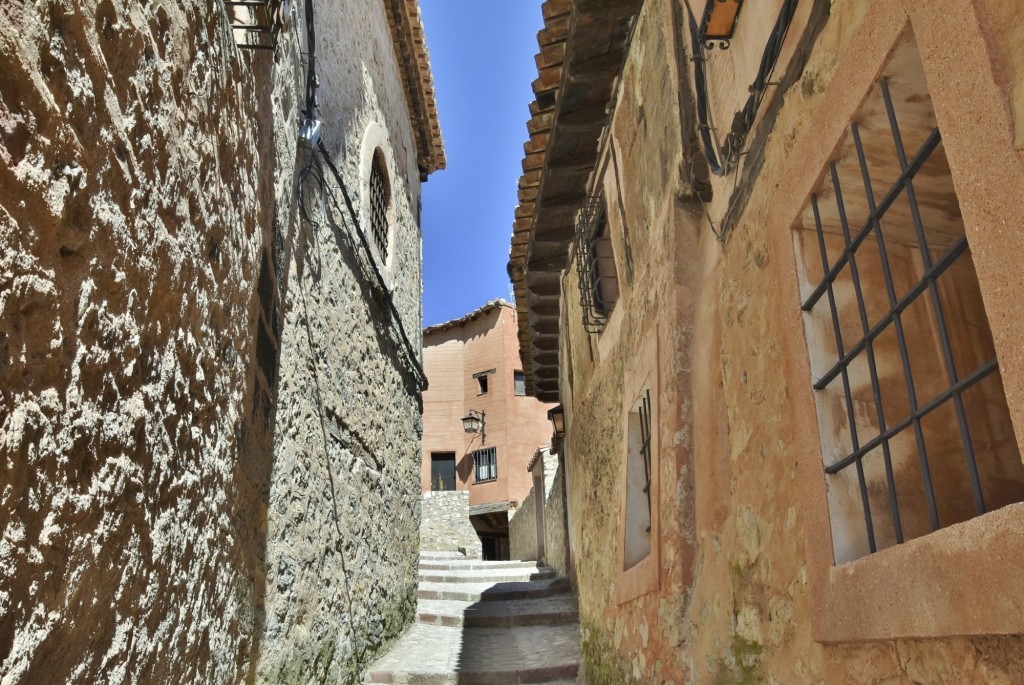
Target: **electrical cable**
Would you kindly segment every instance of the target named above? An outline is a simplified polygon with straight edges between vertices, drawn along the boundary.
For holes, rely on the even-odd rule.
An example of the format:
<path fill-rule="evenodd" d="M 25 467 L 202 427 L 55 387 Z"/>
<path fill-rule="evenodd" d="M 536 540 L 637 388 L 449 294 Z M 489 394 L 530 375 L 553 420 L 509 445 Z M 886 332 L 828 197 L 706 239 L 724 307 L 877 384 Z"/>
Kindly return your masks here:
<path fill-rule="evenodd" d="M 707 17 L 698 25 L 691 8 L 686 4 L 688 13 L 694 65 L 694 76 L 697 105 L 698 132 L 705 150 L 710 172 L 718 176 L 726 176 L 734 170 L 744 150 L 746 139 L 753 125 L 780 55 L 797 7 L 799 0 L 784 0 L 774 26 L 765 46 L 756 76 L 748 89 L 750 94 L 742 108 L 734 113 L 729 133 L 725 137 L 724 145 L 719 141 L 710 110 L 708 92 L 705 54 L 707 47 L 703 38 L 705 34 Z"/>
<path fill-rule="evenodd" d="M 331 226 L 343 234 L 349 234 L 336 224 L 332 213 L 325 204 L 324 197 L 329 197 L 332 205 L 340 213 L 344 214 L 328 186 L 325 175 L 319 161 L 323 160 L 340 188 L 350 221 L 366 258 L 358 261 L 362 267 L 367 262 L 374 276 L 373 281 L 383 302 L 387 304 L 390 323 L 393 331 L 397 331 L 400 342 L 404 348 L 406 360 L 414 374 L 420 390 L 427 388 L 427 379 L 421 363 L 405 328 L 382 273 L 374 258 L 370 245 L 360 224 L 358 215 L 343 177 L 333 162 L 319 132 L 319 123 L 316 118 L 319 102 L 318 94 L 320 82 L 316 72 L 316 37 L 313 16 L 313 0 L 305 0 L 307 35 L 307 50 L 308 58 L 305 85 L 305 107 L 302 111 L 304 118 L 304 132 L 307 124 L 312 135 L 307 141 L 311 151 L 311 157 L 299 173 L 297 183 L 300 217 L 316 227 L 317 223 L 309 214 L 306 201 L 307 183 L 311 178 L 317 185 L 321 196 L 321 208 Z"/>

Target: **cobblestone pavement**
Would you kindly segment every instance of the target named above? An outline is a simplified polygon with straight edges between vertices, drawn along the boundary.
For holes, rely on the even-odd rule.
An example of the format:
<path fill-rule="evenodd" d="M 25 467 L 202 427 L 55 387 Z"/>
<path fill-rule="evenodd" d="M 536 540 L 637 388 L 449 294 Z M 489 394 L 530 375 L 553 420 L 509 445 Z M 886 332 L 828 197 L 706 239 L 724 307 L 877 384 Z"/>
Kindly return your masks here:
<path fill-rule="evenodd" d="M 418 620 L 393 648 L 368 670 L 366 682 L 400 685 L 508 685 L 522 683 L 566 685 L 576 682 L 580 652 L 580 641 L 577 606 L 566 580 L 556 578 L 550 569 L 527 562 L 488 562 L 467 559 L 456 553 L 426 552 L 421 553 Z"/>

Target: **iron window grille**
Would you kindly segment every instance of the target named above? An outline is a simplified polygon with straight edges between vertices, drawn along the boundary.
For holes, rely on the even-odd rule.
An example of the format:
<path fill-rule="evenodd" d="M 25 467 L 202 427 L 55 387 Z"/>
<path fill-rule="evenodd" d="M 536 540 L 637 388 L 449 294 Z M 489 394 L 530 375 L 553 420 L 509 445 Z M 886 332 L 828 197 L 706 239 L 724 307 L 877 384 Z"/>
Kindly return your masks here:
<path fill-rule="evenodd" d="M 290 0 L 223 0 L 233 31 L 240 31 L 242 35 L 236 34 L 236 45 L 240 48 L 255 50 L 276 50 L 280 34 L 287 28 L 290 15 Z"/>
<path fill-rule="evenodd" d="M 640 454 L 643 460 L 645 479 L 643 489 L 647 503 L 648 518 L 647 533 L 651 530 L 650 522 L 652 514 L 651 497 L 651 445 L 652 439 L 650 390 L 645 390 L 637 407 L 639 417 L 640 443 Z"/>
<path fill-rule="evenodd" d="M 933 127 L 918 150 L 909 159 L 903 142 L 887 80 L 883 79 L 879 86 L 899 172 L 891 186 L 879 200 L 872 187 L 872 180 L 886 175 L 869 168 L 865 144 L 856 121 L 849 126 L 866 205 L 854 200 L 845 201 L 835 160 L 827 168 L 826 185 L 831 181 L 842 240 L 841 251 L 833 261 L 829 259 L 819 193 L 809 197 L 823 276 L 804 301 L 801 309 L 808 313 L 825 304 L 835 347 L 828 369 L 812 386 L 820 394 L 837 380 L 841 383 L 845 415 L 834 420 L 846 424 L 850 450 L 824 470 L 832 476 L 855 471 L 870 553 L 877 551 L 876 526 L 880 522 L 872 517 L 869 483 L 865 476 L 866 463 L 881 456 L 884 467 L 886 493 L 874 501 L 877 507 L 890 509 L 892 529 L 884 533 L 900 545 L 906 539 L 899 498 L 922 488 L 931 531 L 957 521 L 941 521 L 933 474 L 937 467 L 949 473 L 953 466 L 937 462 L 929 452 L 922 420 L 934 411 L 951 406 L 956 417 L 955 426 L 942 428 L 955 431 L 962 447 L 973 507 L 977 515 L 986 513 L 986 500 L 965 404 L 965 392 L 997 372 L 999 364 L 994 356 L 971 368 L 957 368 L 950 332 L 961 336 L 973 324 L 948 315 L 939 291 L 954 281 L 942 279 L 955 267 L 965 269 L 970 264 L 968 240 L 962 233 L 948 245 L 930 244 L 915 188 L 915 178 L 942 143 L 938 127 Z M 918 301 L 914 316 L 923 316 L 938 343 L 927 352 L 941 359 L 943 389 L 927 398 L 915 382 L 912 366 L 921 362 L 905 328 L 909 309 Z M 920 253 L 919 279 L 908 288 L 903 280 L 898 291 L 892 274 L 901 264 L 892 262 L 886 247 L 896 245 L 895 231 Z M 893 394 L 905 392 L 907 412 L 896 417 L 887 416 L 882 394 Z M 849 283 L 856 302 L 857 324 L 840 325 L 841 303 L 849 303 Z M 868 372 L 873 403 L 855 398 L 851 388 L 851 377 L 865 389 L 864 366 Z M 851 207 L 866 208 L 867 217 L 862 225 L 850 227 L 848 211 Z M 857 262 L 860 257 L 862 267 L 881 268 L 883 285 L 873 278 L 865 280 Z M 858 435 L 858 410 L 862 424 L 877 422 L 877 436 Z M 917 464 L 913 469 L 893 470 L 895 456 L 908 458 L 903 464 Z M 867 307 L 865 293 L 870 290 L 876 301 L 887 302 L 887 307 Z M 890 221 L 887 213 L 899 199 L 901 216 Z M 919 471 L 921 484 L 898 478 Z M 915 527 L 924 534 L 923 514 L 917 514 Z M 840 276 L 846 299 L 837 305 Z M 899 360 L 897 364 L 890 341 L 894 331 Z M 868 464 L 881 482 L 878 461 Z M 908 206 L 912 227 L 907 225 L 903 208 Z M 830 240 L 838 240 L 833 225 Z M 856 331 L 852 344 L 848 333 Z M 966 488 L 961 476 L 958 487 Z"/>
<path fill-rule="evenodd" d="M 387 175 L 381 153 L 378 151 L 374 154 L 369 182 L 369 192 L 370 220 L 372 236 L 382 262 L 386 262 L 388 255 L 389 227 L 387 213 L 389 202 L 389 192 Z"/>
<path fill-rule="evenodd" d="M 495 480 L 497 476 L 496 447 L 477 449 L 473 452 L 475 475 L 474 479 L 476 483 L 491 481 Z"/>
<path fill-rule="evenodd" d="M 628 570 L 650 555 L 652 547 L 652 525 L 653 521 L 652 502 L 652 413 L 650 389 L 644 388 L 630 405 L 627 420 L 625 478 L 623 485 L 624 511 L 623 570 Z"/>
<path fill-rule="evenodd" d="M 601 332 L 619 296 L 619 288 L 612 245 L 608 231 L 605 204 L 602 196 L 588 198 L 581 209 L 576 225 L 574 244 L 585 329 L 591 332 Z"/>

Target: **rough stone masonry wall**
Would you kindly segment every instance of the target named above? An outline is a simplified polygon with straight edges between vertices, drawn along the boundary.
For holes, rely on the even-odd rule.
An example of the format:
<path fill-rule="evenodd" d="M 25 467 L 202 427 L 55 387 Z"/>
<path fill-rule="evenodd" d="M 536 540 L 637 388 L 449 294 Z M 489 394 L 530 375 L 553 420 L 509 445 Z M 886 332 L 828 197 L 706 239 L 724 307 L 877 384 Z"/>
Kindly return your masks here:
<path fill-rule="evenodd" d="M 252 672 L 251 652 L 259 626 L 253 613 L 260 505 L 255 482 L 269 455 L 245 454 L 241 436 L 254 428 L 252 381 L 255 279 L 269 206 L 258 150 L 268 141 L 254 123 L 260 114 L 253 76 L 243 66 L 217 12 L 172 2 L 142 10 L 134 3 L 106 0 L 98 2 L 5 3 L 0 12 L 0 468 L 0 669 L 5 683 L 130 681 L 167 682 L 231 682 Z"/>
<path fill-rule="evenodd" d="M 869 1 L 846 0 L 831 3 L 831 16 L 814 45 L 801 80 L 788 94 L 767 144 L 764 163 L 745 212 L 722 248 L 703 234 L 703 281 L 695 318 L 698 335 L 693 359 L 696 414 L 695 433 L 707 438 L 697 449 L 698 571 L 686 620 L 686 654 L 692 667 L 692 682 L 892 684 L 1016 683 L 1024 678 L 1020 636 L 922 640 L 908 639 L 859 644 L 825 646 L 813 640 L 807 570 L 806 527 L 828 524 L 808 516 L 792 450 L 794 428 L 779 341 L 786 333 L 769 314 L 782 306 L 797 307 L 797 302 L 777 304 L 779 290 L 772 275 L 772 260 L 791 260 L 793 256 L 772 252 L 764 229 L 774 187 L 786 181 L 781 177 L 795 140 L 804 132 L 831 79 L 831 74 L 863 22 Z"/>
<path fill-rule="evenodd" d="M 561 467 L 559 458 L 554 454 L 547 458 L 553 463 L 545 506 L 545 548 L 546 564 L 550 567 L 560 576 L 566 576 L 568 572 L 568 542 L 567 537 L 565 491 L 564 485 L 565 471 Z M 547 460 L 545 464 L 546 478 L 549 467 Z"/>
<path fill-rule="evenodd" d="M 460 551 L 470 557 L 482 558 L 482 544 L 469 519 L 469 490 L 424 492 L 422 496 L 421 515 L 420 548 L 424 550 L 441 551 Z"/>
<path fill-rule="evenodd" d="M 572 367 L 562 369 L 562 402 L 569 405 L 566 453 L 571 531 L 583 637 L 583 665 L 586 681 L 597 684 L 646 683 L 688 683 L 681 649 L 683 621 L 692 571 L 687 529 L 692 513 L 689 464 L 690 434 L 680 422 L 689 410 L 681 398 L 687 383 L 690 327 L 680 326 L 679 310 L 687 301 L 677 268 L 684 263 L 683 240 L 693 235 L 698 225 L 687 188 L 680 183 L 682 144 L 678 114 L 670 0 L 645 2 L 635 29 L 612 124 L 614 159 L 608 151 L 602 178 L 622 292 L 611 322 L 600 335 L 584 332 L 578 282 L 574 267 L 563 273 L 563 343 Z M 660 418 L 654 434 L 659 446 L 659 497 L 652 505 L 660 527 L 660 588 L 621 604 L 616 604 L 616 587 L 623 563 L 618 550 L 624 450 L 623 407 L 635 399 L 625 397 L 625 377 L 638 374 L 636 363 L 651 338 L 657 340 L 656 356 L 661 390 L 651 388 Z"/>
<path fill-rule="evenodd" d="M 299 48 L 293 31 L 274 55 L 235 50 L 220 3 L 55 0 L 47 3 L 7 3 L 0 7 L 0 416 L 0 667 L 4 682 L 306 682 L 350 680 L 413 615 L 418 518 L 416 393 L 379 321 L 383 320 L 353 257 L 326 223 L 299 225 L 295 200 Z M 380 3 L 362 2 L 318 25 L 331 92 L 323 94 L 327 139 L 350 186 L 355 189 L 362 131 L 373 118 L 389 132 L 397 207 L 396 298 L 414 345 L 418 345 L 419 235 L 413 219 L 419 188 L 407 114 Z"/>
<path fill-rule="evenodd" d="M 544 471 L 544 494 L 545 563 L 560 575 L 567 575 L 567 556 L 563 475 L 558 456 L 545 452 L 543 465 Z M 509 522 L 510 553 L 511 559 L 531 560 L 537 557 L 536 497 L 538 492 L 532 488 Z"/>
<path fill-rule="evenodd" d="M 514 560 L 537 560 L 536 498 L 537 494 L 535 488 L 532 488 L 509 520 L 509 540 L 510 558 Z"/>
<path fill-rule="evenodd" d="M 699 214 L 656 212 L 658 199 L 686 193 L 685 166 L 664 151 L 681 149 L 658 136 L 679 126 L 676 92 L 658 85 L 657 73 L 672 73 L 657 57 L 672 53 L 661 27 L 671 0 L 645 2 L 633 39 L 614 123 L 623 213 L 628 252 L 618 254 L 619 275 L 645 296 L 624 301 L 618 345 L 581 333 L 576 275 L 568 272 L 563 281 L 565 351 L 572 363 L 562 370 L 562 400 L 571 406 L 568 458 L 575 561 L 584 636 L 583 655 L 588 683 L 652 682 L 728 684 L 779 683 L 895 684 L 930 683 L 1017 683 L 1024 679 L 1020 636 L 881 641 L 867 644 L 823 645 L 813 640 L 805 541 L 807 527 L 828 523 L 809 519 L 792 449 L 794 430 L 780 340 L 785 333 L 770 313 L 799 303 L 779 303 L 773 260 L 793 258 L 772 251 L 765 235 L 766 216 L 795 140 L 804 132 L 838 62 L 863 20 L 869 1 L 845 0 L 830 3 L 831 15 L 813 49 L 801 80 L 786 96 L 745 211 L 723 246 L 717 242 Z M 660 443 L 680 451 L 678 464 L 666 463 L 667 449 L 661 456 L 662 585 L 659 590 L 616 608 L 608 588 L 615 583 L 614 550 L 617 523 L 622 379 L 633 351 L 625 342 L 650 311 L 671 311 L 661 299 L 673 283 L 687 286 L 677 290 L 680 316 L 669 344 L 680 366 L 661 364 L 662 380 L 685 393 L 671 409 L 679 424 L 666 436 L 665 413 L 660 424 Z M 686 559 L 687 541 L 693 541 L 697 559 Z M 680 273 L 664 262 L 663 252 L 677 262 Z M 732 178 L 715 190 L 729 193 Z M 692 448 L 692 463 L 681 459 Z"/>
<path fill-rule="evenodd" d="M 299 103 L 286 70 L 278 70 L 275 91 L 281 100 L 274 124 L 281 133 L 278 151 L 283 167 L 276 221 L 284 233 L 280 272 L 284 275 L 274 441 L 275 460 L 270 474 L 267 519 L 265 628 L 258 672 L 269 682 L 348 682 L 412 620 L 416 602 L 416 568 L 419 545 L 419 442 L 422 430 L 418 389 L 397 334 L 385 325 L 389 317 L 360 248 L 354 249 L 353 228 L 344 212 L 334 212 L 334 226 L 317 210 L 315 192 L 306 198 L 313 206 L 316 224 L 298 222 L 294 189 L 307 155 L 296 151 L 295 134 Z M 420 355 L 420 235 L 415 213 L 420 193 L 414 139 L 382 2 L 363 0 L 315 5 L 323 138 L 357 204 L 371 160 L 364 142 L 377 131 L 388 168 L 394 212 L 392 255 L 384 269 L 414 355 Z M 337 184 L 328 176 L 333 202 L 344 209 Z M 289 65 L 300 62 L 294 52 Z"/>

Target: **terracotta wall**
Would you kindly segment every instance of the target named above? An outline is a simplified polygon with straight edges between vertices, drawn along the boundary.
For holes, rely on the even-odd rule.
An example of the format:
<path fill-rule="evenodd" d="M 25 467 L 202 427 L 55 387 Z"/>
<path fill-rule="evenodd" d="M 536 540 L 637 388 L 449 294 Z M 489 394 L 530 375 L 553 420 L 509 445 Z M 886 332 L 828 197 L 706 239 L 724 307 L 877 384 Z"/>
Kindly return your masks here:
<path fill-rule="evenodd" d="M 553 405 L 540 403 L 535 398 L 514 395 L 514 372 L 521 369 L 514 308 L 502 303 L 477 316 L 454 322 L 450 327 L 427 329 L 424 335 L 424 360 L 429 387 L 424 394 L 421 487 L 424 492 L 430 490 L 431 452 L 456 452 L 457 489 L 469 489 L 471 506 L 507 500 L 523 501 L 532 486 L 532 478 L 525 468 L 536 450 L 550 441 L 551 427 L 545 412 Z M 496 480 L 478 484 L 474 482 L 473 451 L 492 446 L 497 448 L 498 472 Z M 486 412 L 485 436 L 463 432 L 461 419 L 470 409 Z M 475 374 L 492 369 L 496 372 L 488 376 L 488 392 L 481 395 Z"/>
<path fill-rule="evenodd" d="M 738 176 L 713 181 L 714 200 L 704 207 L 693 198 L 680 130 L 692 116 L 686 53 L 678 63 L 673 0 L 650 0 L 639 17 L 594 187 L 605 191 L 622 295 L 603 333 L 589 334 L 582 328 L 578 280 L 571 263 L 562 280 L 561 393 L 569 425 L 566 448 L 572 568 L 579 596 L 588 683 L 1014 683 L 1024 681 L 1019 603 L 1024 591 L 1010 560 L 1023 550 L 1021 505 L 1013 505 L 847 564 L 836 566 L 800 294 L 792 231 L 840 138 L 901 41 L 916 39 L 957 193 L 1000 366 L 1018 448 L 1024 443 L 1021 351 L 1015 335 L 1024 325 L 1009 293 L 1020 293 L 1024 278 L 1008 257 L 1024 237 L 1019 220 L 1024 175 L 1014 114 L 1021 81 L 1016 64 L 1022 45 L 1012 35 L 1023 17 L 1014 3 L 950 0 L 927 4 L 849 0 L 832 2 L 800 58 L 807 58 L 769 124 L 752 135 L 761 151 Z M 654 369 L 657 441 L 651 545 L 657 571 L 642 579 L 622 570 L 625 414 L 639 377 Z M 727 213 L 733 216 L 723 243 L 711 232 L 708 215 L 718 229 Z M 761 49 L 734 42 L 737 74 L 747 51 Z M 797 39 L 813 13 L 798 17 Z"/>

